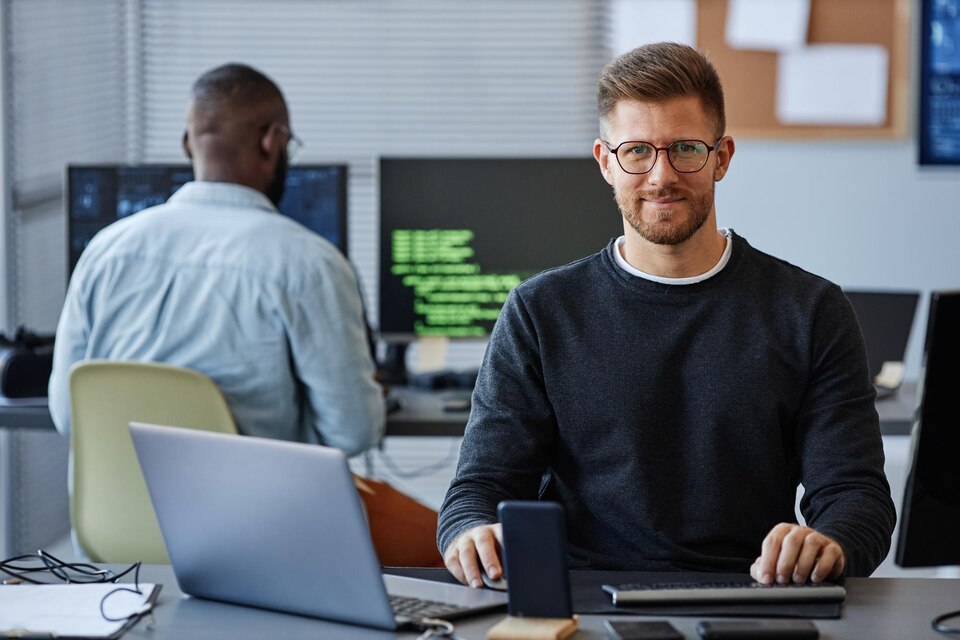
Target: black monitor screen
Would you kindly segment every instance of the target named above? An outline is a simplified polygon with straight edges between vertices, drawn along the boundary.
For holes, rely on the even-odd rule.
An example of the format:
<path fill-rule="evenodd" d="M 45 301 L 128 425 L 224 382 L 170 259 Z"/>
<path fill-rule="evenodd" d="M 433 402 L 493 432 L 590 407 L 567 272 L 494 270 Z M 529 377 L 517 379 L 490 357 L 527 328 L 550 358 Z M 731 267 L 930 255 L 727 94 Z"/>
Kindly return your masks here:
<path fill-rule="evenodd" d="M 869 363 L 871 379 L 875 378 L 881 371 L 886 362 L 904 362 L 907 346 L 920 294 L 916 292 L 862 291 L 844 290 L 853 307 L 859 322 L 864 339 Z"/>
<path fill-rule="evenodd" d="M 133 166 L 116 165 L 112 166 L 69 166 L 67 172 L 67 200 L 69 255 L 69 271 L 73 270 L 83 250 L 97 232 L 111 223 L 148 207 L 164 203 L 183 184 L 194 179 L 192 168 L 187 165 L 153 165 Z M 281 212 L 324 237 L 346 254 L 346 187 L 347 167 L 343 165 L 298 165 L 289 168 L 283 197 L 278 208 Z"/>
<path fill-rule="evenodd" d="M 380 253 L 379 286 L 380 334 L 388 339 L 433 336 L 480 338 L 488 335 L 510 290 L 526 278 L 541 271 L 596 253 L 613 237 L 623 234 L 622 221 L 611 191 L 593 158 L 575 159 L 382 159 L 380 165 Z"/>
<path fill-rule="evenodd" d="M 960 164 L 960 0 L 924 0 L 922 14 L 921 66 L 920 81 L 920 164 Z"/>
<path fill-rule="evenodd" d="M 960 387 L 960 292 L 944 293 L 935 292 L 931 298 L 917 423 L 914 428 L 912 458 L 904 496 L 896 560 L 903 567 L 960 565 L 960 440 L 960 406 L 957 402 L 957 392 Z"/>

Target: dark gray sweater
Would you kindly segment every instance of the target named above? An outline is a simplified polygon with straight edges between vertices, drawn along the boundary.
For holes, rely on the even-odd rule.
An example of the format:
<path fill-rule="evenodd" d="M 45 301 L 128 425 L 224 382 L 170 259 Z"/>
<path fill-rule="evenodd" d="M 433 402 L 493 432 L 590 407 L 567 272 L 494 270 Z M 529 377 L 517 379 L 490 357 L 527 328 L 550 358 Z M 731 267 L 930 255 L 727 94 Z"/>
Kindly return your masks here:
<path fill-rule="evenodd" d="M 731 259 L 720 273 L 695 285 L 665 285 L 632 276 L 614 264 L 613 243 L 593 256 L 530 278 L 512 292 L 492 333 L 476 387 L 457 472 L 440 511 L 438 542 L 441 551 L 465 528 L 496 521 L 496 505 L 505 498 L 558 500 L 566 509 L 571 567 L 595 569 L 745 571 L 759 554 L 762 540 L 777 522 L 793 522 L 797 483 L 806 488 L 800 507 L 808 525 L 837 540 L 846 552 L 848 576 L 869 575 L 886 556 L 896 517 L 884 471 L 882 445 L 863 341 L 852 309 L 838 286 L 757 250 L 734 233 Z"/>

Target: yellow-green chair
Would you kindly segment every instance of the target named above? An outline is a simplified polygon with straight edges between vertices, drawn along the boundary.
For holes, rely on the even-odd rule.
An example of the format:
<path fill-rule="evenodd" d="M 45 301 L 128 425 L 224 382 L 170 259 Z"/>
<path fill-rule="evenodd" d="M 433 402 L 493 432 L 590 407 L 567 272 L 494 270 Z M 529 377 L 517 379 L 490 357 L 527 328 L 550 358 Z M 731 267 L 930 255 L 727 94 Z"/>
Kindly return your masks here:
<path fill-rule="evenodd" d="M 128 424 L 133 421 L 236 434 L 236 428 L 228 407 L 218 387 L 207 377 L 193 370 L 158 363 L 94 360 L 77 363 L 70 371 L 72 479 L 71 519 L 79 545 L 92 561 L 99 562 L 168 564 L 169 559 L 128 431 Z"/>

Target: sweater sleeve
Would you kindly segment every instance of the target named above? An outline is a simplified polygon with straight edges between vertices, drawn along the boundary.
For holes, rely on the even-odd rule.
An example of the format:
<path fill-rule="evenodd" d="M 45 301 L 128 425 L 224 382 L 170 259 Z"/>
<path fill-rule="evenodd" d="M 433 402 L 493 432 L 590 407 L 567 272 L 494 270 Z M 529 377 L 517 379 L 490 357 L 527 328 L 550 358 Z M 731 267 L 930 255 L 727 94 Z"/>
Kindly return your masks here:
<path fill-rule="evenodd" d="M 545 387 L 538 339 L 534 323 L 525 308 L 518 291 L 514 290 L 505 303 L 491 336 L 473 395 L 472 409 L 461 447 L 457 471 L 443 502 L 439 515 L 437 539 L 441 554 L 461 532 L 473 527 L 497 522 L 497 505 L 501 500 L 536 499 L 547 465 L 547 455 L 556 433 L 556 421 Z"/>
<path fill-rule="evenodd" d="M 832 285 L 819 302 L 814 320 L 811 369 L 805 396 L 797 420 L 797 445 L 801 458 L 801 480 L 805 490 L 800 507 L 808 525 L 838 541 L 845 552 L 847 563 L 846 574 L 850 576 L 869 576 L 887 555 L 896 518 L 889 486 L 883 470 L 884 456 L 875 403 L 875 392 L 870 381 L 864 344 L 853 309 L 839 288 Z"/>

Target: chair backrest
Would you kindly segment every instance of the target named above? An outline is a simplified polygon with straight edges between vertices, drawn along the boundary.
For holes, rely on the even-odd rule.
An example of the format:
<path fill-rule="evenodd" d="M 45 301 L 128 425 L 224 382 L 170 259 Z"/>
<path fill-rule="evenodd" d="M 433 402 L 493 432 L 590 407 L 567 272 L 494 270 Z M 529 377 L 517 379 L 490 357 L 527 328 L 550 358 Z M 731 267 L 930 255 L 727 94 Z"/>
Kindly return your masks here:
<path fill-rule="evenodd" d="M 72 477 L 71 520 L 80 546 L 92 561 L 125 563 L 139 561 L 154 564 L 170 563 L 128 430 L 129 422 L 134 421 L 229 433 L 237 432 L 229 409 L 218 387 L 207 377 L 193 370 L 157 363 L 94 360 L 77 363 L 70 371 Z"/>

